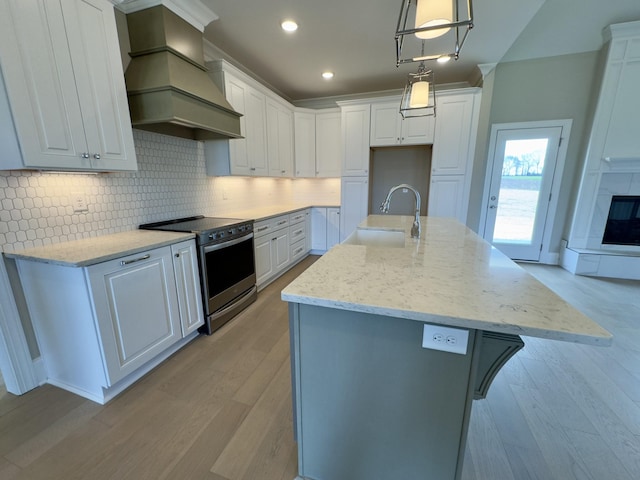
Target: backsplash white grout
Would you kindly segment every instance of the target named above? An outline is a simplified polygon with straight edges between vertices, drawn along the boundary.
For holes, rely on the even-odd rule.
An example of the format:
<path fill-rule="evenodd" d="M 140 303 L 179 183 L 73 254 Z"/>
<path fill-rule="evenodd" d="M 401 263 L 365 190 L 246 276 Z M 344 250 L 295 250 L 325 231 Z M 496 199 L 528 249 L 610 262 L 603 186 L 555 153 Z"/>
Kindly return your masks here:
<path fill-rule="evenodd" d="M 340 204 L 340 179 L 321 179 L 299 180 L 267 178 L 229 177 L 210 177 L 206 175 L 203 143 L 143 131 L 133 130 L 139 171 L 95 175 L 34 172 L 30 171 L 0 171 L 0 250 L 9 251 L 135 229 L 142 223 L 197 214 L 216 216 L 232 215 L 234 211 L 246 210 L 258 206 L 280 205 L 301 202 L 320 204 Z M 86 198 L 88 211 L 84 213 L 73 213 L 72 198 L 79 194 Z"/>

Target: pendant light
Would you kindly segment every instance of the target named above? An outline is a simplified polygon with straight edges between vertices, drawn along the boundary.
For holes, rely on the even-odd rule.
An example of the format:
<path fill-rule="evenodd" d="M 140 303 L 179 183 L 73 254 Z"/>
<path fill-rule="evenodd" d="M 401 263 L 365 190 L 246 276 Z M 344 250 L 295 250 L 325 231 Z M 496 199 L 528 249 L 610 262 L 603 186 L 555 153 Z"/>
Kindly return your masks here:
<path fill-rule="evenodd" d="M 402 95 L 400 109 L 400 114 L 405 118 L 428 116 L 435 116 L 436 112 L 434 75 L 432 70 L 427 70 L 423 62 L 421 62 L 416 73 L 410 73 Z"/>
<path fill-rule="evenodd" d="M 445 58 L 458 59 L 462 47 L 473 24 L 473 11 L 472 0 L 402 0 L 395 37 L 396 43 L 396 65 L 412 62 L 420 62 Z M 427 55 L 418 53 L 420 42 L 427 42 Z"/>
<path fill-rule="evenodd" d="M 443 25 L 450 25 L 453 19 L 453 2 L 450 0 L 420 0 L 416 2 L 415 29 L 419 29 Z M 420 39 L 427 39 L 436 38 L 445 34 L 449 31 L 451 27 L 445 27 L 436 30 L 418 31 L 414 35 Z"/>

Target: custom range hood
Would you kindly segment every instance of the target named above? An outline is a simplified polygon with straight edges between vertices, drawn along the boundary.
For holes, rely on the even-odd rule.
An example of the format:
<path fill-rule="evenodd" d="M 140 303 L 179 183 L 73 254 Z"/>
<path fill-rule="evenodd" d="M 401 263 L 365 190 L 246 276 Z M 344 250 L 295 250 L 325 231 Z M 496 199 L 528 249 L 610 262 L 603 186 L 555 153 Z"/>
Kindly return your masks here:
<path fill-rule="evenodd" d="M 234 111 L 221 92 L 208 75 L 204 65 L 203 42 L 202 33 L 163 5 L 153 7 L 127 14 L 127 20 L 131 50 L 131 61 L 125 73 L 125 78 L 132 123 L 135 128 L 197 140 L 229 138 L 242 138 L 240 127 L 240 114 Z"/>

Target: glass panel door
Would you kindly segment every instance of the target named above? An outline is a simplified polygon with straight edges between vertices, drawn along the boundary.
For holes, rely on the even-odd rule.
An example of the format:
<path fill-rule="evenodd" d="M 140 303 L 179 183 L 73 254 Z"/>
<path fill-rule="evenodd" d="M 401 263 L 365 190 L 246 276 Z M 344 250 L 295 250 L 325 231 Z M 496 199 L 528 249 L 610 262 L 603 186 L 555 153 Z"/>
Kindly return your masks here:
<path fill-rule="evenodd" d="M 539 261 L 554 173 L 560 141 L 562 127 L 534 128 L 498 130 L 495 142 L 495 153 L 490 166 L 492 170 L 484 229 L 484 238 L 488 240 L 512 259 Z"/>

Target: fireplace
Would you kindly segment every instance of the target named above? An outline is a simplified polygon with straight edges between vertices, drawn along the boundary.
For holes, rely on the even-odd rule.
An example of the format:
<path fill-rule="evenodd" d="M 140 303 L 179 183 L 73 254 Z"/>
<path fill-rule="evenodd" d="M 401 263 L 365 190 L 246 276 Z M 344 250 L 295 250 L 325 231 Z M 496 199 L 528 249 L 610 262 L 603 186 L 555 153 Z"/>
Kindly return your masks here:
<path fill-rule="evenodd" d="M 614 195 L 612 198 L 608 216 L 605 227 L 602 243 L 614 245 L 631 245 L 640 246 L 640 196 Z"/>

